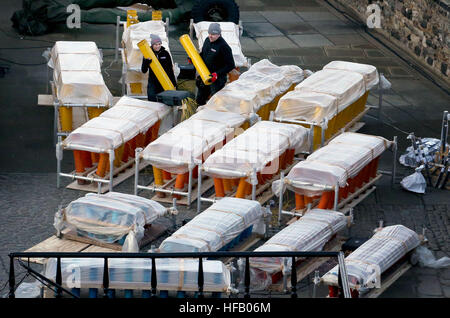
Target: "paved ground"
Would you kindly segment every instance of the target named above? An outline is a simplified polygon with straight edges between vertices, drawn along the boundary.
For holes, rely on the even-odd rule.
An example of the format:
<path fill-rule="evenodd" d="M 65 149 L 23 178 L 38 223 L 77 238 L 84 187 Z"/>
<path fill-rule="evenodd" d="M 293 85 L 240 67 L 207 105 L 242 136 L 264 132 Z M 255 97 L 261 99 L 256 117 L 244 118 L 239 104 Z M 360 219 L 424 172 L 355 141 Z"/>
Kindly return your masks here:
<path fill-rule="evenodd" d="M 45 47 L 51 47 L 56 40 L 93 40 L 104 50 L 104 79 L 114 95 L 119 96 L 120 63 L 114 63 L 114 25 L 82 25 L 82 30 L 68 30 L 62 27 L 45 36 L 21 38 L 11 27 L 10 18 L 13 12 L 20 8 L 20 2 L 10 0 L 2 2 L 0 13 L 0 64 L 11 66 L 5 78 L 0 78 L 0 101 L 1 105 L 0 128 L 0 147 L 2 151 L 0 163 L 0 296 L 7 291 L 1 288 L 7 283 L 9 263 L 8 253 L 27 249 L 53 234 L 53 215 L 60 204 L 64 206 L 85 193 L 56 187 L 56 165 L 53 136 L 53 109 L 37 106 L 37 95 L 47 92 L 47 68 L 41 55 Z M 439 138 L 442 112 L 449 107 L 449 95 L 413 69 L 408 64 L 372 38 L 360 27 L 353 24 L 319 0 L 287 1 L 252 0 L 239 2 L 244 31 L 241 41 L 244 53 L 254 63 L 266 57 L 278 65 L 295 64 L 305 69 L 318 70 L 329 61 L 338 59 L 375 65 L 392 82 L 392 90 L 383 96 L 382 122 L 378 120 L 375 112 L 364 117 L 365 125 L 360 132 L 381 135 L 389 139 L 398 136 L 400 154 L 407 148 L 406 132 L 414 131 L 417 136 Z M 410 169 L 398 165 L 399 171 L 393 187 L 388 176 L 379 181 L 377 191 L 355 208 L 355 225 L 350 233 L 358 237 L 369 237 L 381 219 L 385 225 L 402 224 L 420 233 L 425 226 L 430 248 L 437 257 L 450 256 L 450 197 L 447 191 L 431 189 L 423 196 L 403 191 L 398 183 L 403 177 L 412 173 Z M 416 267 L 402 276 L 382 297 L 450 297 L 450 269 L 440 270 Z M 175 61 L 185 64 L 186 56 L 177 38 L 188 31 L 187 23 L 170 27 L 170 45 Z M 381 169 L 389 170 L 392 163 L 392 153 L 386 153 L 381 162 Z M 118 187 L 117 191 L 132 193 L 132 181 L 128 180 Z M 304 280 L 300 294 L 307 297 L 311 295 L 311 285 Z M 73 166 L 68 152 L 62 169 L 68 171 Z M 378 105 L 378 95 L 374 91 L 369 98 L 369 104 Z M 186 210 L 178 219 L 178 223 L 194 214 Z M 29 64 L 41 64 L 28 66 L 10 63 L 2 59 Z M 143 183 L 151 180 L 151 174 L 142 174 Z M 325 294 L 323 289 L 317 295 Z"/>

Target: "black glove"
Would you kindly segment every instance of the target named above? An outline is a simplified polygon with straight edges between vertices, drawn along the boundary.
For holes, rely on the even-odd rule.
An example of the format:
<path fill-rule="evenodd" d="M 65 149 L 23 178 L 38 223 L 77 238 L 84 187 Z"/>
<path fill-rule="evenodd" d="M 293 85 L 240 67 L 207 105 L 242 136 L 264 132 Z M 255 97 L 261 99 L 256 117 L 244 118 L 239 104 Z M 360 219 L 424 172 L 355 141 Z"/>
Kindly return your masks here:
<path fill-rule="evenodd" d="M 152 60 L 153 59 L 149 59 L 145 58 L 143 59 L 149 64 L 151 64 Z"/>
<path fill-rule="evenodd" d="M 204 84 L 200 76 L 197 76 L 196 81 L 196 86 L 200 88 L 204 86 Z"/>

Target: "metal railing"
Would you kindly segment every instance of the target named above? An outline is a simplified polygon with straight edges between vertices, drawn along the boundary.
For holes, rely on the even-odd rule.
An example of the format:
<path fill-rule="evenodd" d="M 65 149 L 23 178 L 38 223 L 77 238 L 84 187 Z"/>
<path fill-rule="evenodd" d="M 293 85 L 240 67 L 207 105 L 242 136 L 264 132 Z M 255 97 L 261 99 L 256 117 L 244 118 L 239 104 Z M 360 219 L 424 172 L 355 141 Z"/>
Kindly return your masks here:
<path fill-rule="evenodd" d="M 250 298 L 250 257 L 282 257 L 291 258 L 291 298 L 297 298 L 297 271 L 296 258 L 317 257 L 336 257 L 339 263 L 338 272 L 338 286 L 343 292 L 344 298 L 350 298 L 350 291 L 347 278 L 343 252 L 322 252 L 219 252 L 163 253 L 110 253 L 88 252 L 84 253 L 66 252 L 17 252 L 9 254 L 10 260 L 9 283 L 9 298 L 15 298 L 15 292 L 16 286 L 15 277 L 14 262 L 16 258 L 21 266 L 27 269 L 29 274 L 47 283 L 55 288 L 55 298 L 61 298 L 64 292 L 74 298 L 80 298 L 69 290 L 63 287 L 62 282 L 61 258 L 100 258 L 104 259 L 102 288 L 103 286 L 103 298 L 109 298 L 108 292 L 110 284 L 108 260 L 112 258 L 147 259 L 151 259 L 152 264 L 151 271 L 151 279 L 149 288 L 151 291 L 151 297 L 156 299 L 158 286 L 157 277 L 156 259 L 173 258 L 193 258 L 199 260 L 198 273 L 198 298 L 204 298 L 204 283 L 203 258 L 245 258 L 244 281 L 244 298 Z M 54 281 L 32 269 L 29 264 L 25 264 L 21 259 L 29 259 L 32 258 L 56 258 L 57 262 L 56 271 L 56 275 Z"/>

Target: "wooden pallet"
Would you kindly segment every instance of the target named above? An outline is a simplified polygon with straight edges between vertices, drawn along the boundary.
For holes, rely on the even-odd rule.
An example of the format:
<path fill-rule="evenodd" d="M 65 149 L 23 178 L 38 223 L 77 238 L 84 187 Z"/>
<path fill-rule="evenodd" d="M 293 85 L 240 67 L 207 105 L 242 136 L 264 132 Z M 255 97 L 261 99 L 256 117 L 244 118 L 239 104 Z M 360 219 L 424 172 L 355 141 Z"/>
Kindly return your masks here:
<path fill-rule="evenodd" d="M 262 236 L 258 234 L 252 233 L 251 236 L 241 242 L 229 250 L 231 252 L 240 252 L 249 250 L 250 248 L 256 244 L 263 238 Z M 228 264 L 235 258 L 231 257 L 230 258 L 226 258 L 220 259 L 224 264 Z"/>
<path fill-rule="evenodd" d="M 55 236 L 52 236 L 47 239 L 28 249 L 24 252 L 80 252 L 91 246 L 87 243 L 83 243 L 75 241 L 63 239 L 59 238 Z M 45 264 L 48 258 L 22 258 L 22 260 L 27 261 L 29 260 L 32 263 Z"/>
<path fill-rule="evenodd" d="M 300 262 L 296 268 L 297 274 L 297 282 L 299 282 L 318 268 L 323 264 L 329 260 L 329 257 L 312 257 Z M 331 240 L 324 245 L 323 251 L 327 252 L 336 251 L 340 251 L 342 246 L 345 241 L 342 237 L 336 237 Z M 279 292 L 284 292 L 285 287 L 284 286 L 282 278 L 281 281 L 270 285 L 267 290 Z M 286 288 L 289 289 L 291 288 L 291 275 L 286 276 Z"/>
<path fill-rule="evenodd" d="M 122 245 L 115 243 L 106 243 L 98 241 L 88 237 L 80 236 L 73 230 L 63 230 L 61 234 L 62 238 L 67 240 L 74 241 L 113 250 L 120 251 L 122 250 Z M 151 226 L 146 228 L 144 233 L 144 237 L 139 242 L 139 247 L 142 247 L 146 245 L 155 240 L 161 236 L 167 231 L 167 227 L 163 225 L 157 224 L 152 224 Z"/>
<path fill-rule="evenodd" d="M 114 174 L 117 177 L 113 177 L 113 188 L 135 174 L 134 162 L 136 161 L 132 157 L 128 162 L 123 164 L 119 167 L 114 169 Z M 75 181 L 66 186 L 67 189 L 80 190 L 80 191 L 93 192 L 98 193 L 98 187 L 97 182 L 93 182 L 88 184 L 80 185 L 76 179 Z M 103 194 L 109 191 L 109 184 L 103 183 L 102 184 L 100 189 L 100 193 Z M 146 168 L 150 163 L 143 161 L 139 163 L 139 170 Z M 84 174 L 85 177 L 92 173 L 97 169 L 95 164 L 94 167 L 88 170 Z M 75 175 L 75 170 L 70 173 Z"/>
<path fill-rule="evenodd" d="M 194 180 L 192 187 L 191 199 L 189 203 L 187 200 L 187 196 L 181 196 L 181 199 L 177 199 L 177 204 L 184 205 L 189 205 L 197 199 L 198 191 L 198 183 Z M 202 178 L 202 183 L 201 188 L 200 195 L 204 194 L 207 191 L 214 186 L 214 182 L 212 178 L 206 177 L 208 178 Z M 166 193 L 166 196 L 163 198 L 161 198 L 156 195 L 154 195 L 151 199 L 158 202 L 173 204 L 173 199 L 172 195 Z M 166 183 L 162 188 L 165 189 L 170 190 L 174 189 L 175 181 L 175 177 L 171 181 Z M 149 187 L 155 186 L 153 181 Z"/>

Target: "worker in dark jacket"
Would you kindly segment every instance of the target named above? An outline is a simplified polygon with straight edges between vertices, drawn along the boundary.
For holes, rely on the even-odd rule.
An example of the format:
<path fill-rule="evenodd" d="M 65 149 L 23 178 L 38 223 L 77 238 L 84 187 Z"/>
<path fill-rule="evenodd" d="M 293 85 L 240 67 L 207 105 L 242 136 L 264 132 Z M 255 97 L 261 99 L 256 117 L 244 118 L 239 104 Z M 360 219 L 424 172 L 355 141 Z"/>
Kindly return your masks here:
<path fill-rule="evenodd" d="M 205 63 L 212 76 L 212 84 L 206 86 L 201 80 L 199 76 L 196 81 L 198 89 L 197 98 L 196 98 L 198 105 L 204 105 L 209 97 L 213 95 L 224 87 L 227 81 L 227 74 L 236 67 L 230 46 L 227 43 L 221 36 L 221 31 L 220 24 L 216 23 L 211 23 L 208 30 L 208 37 L 204 42 L 200 55 Z"/>
<path fill-rule="evenodd" d="M 151 47 L 155 55 L 174 86 L 176 87 L 176 81 L 173 69 L 172 59 L 168 51 L 162 46 L 162 42 L 159 36 L 151 33 Z M 156 101 L 156 95 L 164 91 L 162 86 L 154 73 L 150 67 L 152 60 L 144 58 L 142 63 L 141 70 L 144 74 L 149 70 L 148 84 L 147 89 L 148 101 Z"/>

